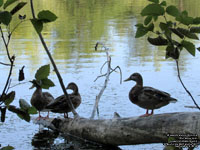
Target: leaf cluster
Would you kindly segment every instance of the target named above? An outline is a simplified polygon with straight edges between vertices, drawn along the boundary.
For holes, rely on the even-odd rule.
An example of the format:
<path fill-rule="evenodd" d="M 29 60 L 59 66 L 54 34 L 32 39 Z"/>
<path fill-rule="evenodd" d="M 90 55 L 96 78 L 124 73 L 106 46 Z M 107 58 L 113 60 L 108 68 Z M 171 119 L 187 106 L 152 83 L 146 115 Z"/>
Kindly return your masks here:
<path fill-rule="evenodd" d="M 39 86 L 43 88 L 44 89 L 49 89 L 51 87 L 55 86 L 53 82 L 49 79 L 48 78 L 48 77 L 50 73 L 50 65 L 48 64 L 49 65 L 44 65 L 42 66 L 37 70 L 35 74 L 35 79 L 31 82 L 35 85 L 33 86 Z"/>
<path fill-rule="evenodd" d="M 31 19 L 31 22 L 35 29 L 38 34 L 41 33 L 41 32 L 43 28 L 43 24 L 45 23 L 49 23 L 54 21 L 58 18 L 57 17 L 55 14 L 48 10 L 43 10 L 39 12 L 37 16 L 37 18 L 35 18 Z"/>
<path fill-rule="evenodd" d="M 174 59 L 178 59 L 182 50 L 185 49 L 193 56 L 195 56 L 196 50 L 200 50 L 200 47 L 196 48 L 194 44 L 190 41 L 193 40 L 199 40 L 197 34 L 200 33 L 200 17 L 193 17 L 189 16 L 187 11 L 180 11 L 176 6 L 172 5 L 168 6 L 166 1 L 159 2 L 161 1 L 157 0 L 149 0 L 150 2 L 141 12 L 141 16 L 145 17 L 143 23 L 136 24 L 137 30 L 135 37 L 139 38 L 145 35 L 150 32 L 155 34 L 154 35 L 156 36 L 152 37 L 152 36 L 147 39 L 150 44 L 157 46 L 165 46 L 166 48 L 166 58 L 170 57 Z M 159 24 L 158 30 L 156 30 L 155 26 L 158 21 L 158 18 L 163 18 L 164 21 L 160 21 Z M 170 17 L 174 18 L 173 21 L 169 20 L 168 22 L 168 17 Z"/>
<path fill-rule="evenodd" d="M 25 101 L 27 100 L 21 99 L 20 98 L 19 103 L 20 108 L 15 107 L 17 106 L 10 105 L 8 108 L 8 110 L 17 114 L 17 116 L 24 120 L 28 122 L 30 121 L 30 114 L 37 114 L 37 112 L 36 108 L 35 108 L 28 103 Z"/>
<path fill-rule="evenodd" d="M 0 0 L 0 25 L 1 23 L 7 26 L 9 25 L 12 19 L 12 16 L 15 14 L 27 4 L 26 2 L 20 2 L 15 5 L 10 11 L 6 10 L 6 8 L 11 7 L 10 5 L 17 2 L 19 0 L 7 0 L 4 4 L 4 0 Z"/>

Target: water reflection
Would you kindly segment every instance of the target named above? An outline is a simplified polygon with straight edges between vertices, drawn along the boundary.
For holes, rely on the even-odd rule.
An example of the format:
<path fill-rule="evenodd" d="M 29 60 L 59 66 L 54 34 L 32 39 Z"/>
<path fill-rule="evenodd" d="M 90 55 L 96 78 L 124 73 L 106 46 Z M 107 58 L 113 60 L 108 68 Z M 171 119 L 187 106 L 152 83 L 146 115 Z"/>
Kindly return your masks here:
<path fill-rule="evenodd" d="M 140 72 L 144 77 L 144 85 L 151 86 L 166 91 L 179 100 L 176 105 L 170 105 L 158 110 L 156 113 L 161 113 L 183 111 L 197 111 L 183 107 L 186 105 L 193 105 L 190 99 L 181 86 L 177 78 L 176 63 L 169 59 L 165 60 L 165 53 L 162 47 L 156 48 L 150 45 L 145 38 L 136 39 L 134 38 L 136 30 L 135 24 L 141 22 L 140 11 L 148 2 L 147 0 L 59 0 L 53 1 L 43 0 L 34 2 L 37 11 L 44 9 L 48 9 L 54 12 L 58 16 L 58 20 L 45 26 L 43 32 L 46 41 L 66 85 L 70 82 L 76 82 L 80 88 L 80 92 L 83 98 L 82 104 L 77 110 L 82 117 L 89 117 L 92 111 L 95 98 L 103 84 L 104 79 L 102 78 L 95 82 L 93 82 L 99 74 L 100 68 L 106 60 L 106 56 L 104 51 L 94 51 L 94 47 L 97 41 L 101 41 L 110 49 L 109 51 L 112 58 L 112 65 L 121 67 L 124 79 L 134 72 Z M 13 34 L 10 47 L 11 55 L 15 54 L 16 60 L 12 78 L 12 85 L 17 83 L 19 69 L 25 64 L 25 77 L 27 81 L 32 80 L 37 69 L 42 65 L 50 63 L 48 58 L 30 22 L 26 21 Z M 118 112 L 123 117 L 129 117 L 144 113 L 144 110 L 132 105 L 128 99 L 128 92 L 134 83 L 119 84 L 119 73 L 112 73 L 109 84 L 103 95 L 99 105 L 101 118 L 111 118 L 114 112 Z M 27 123 L 21 120 L 14 114 L 8 112 L 5 124 L 0 124 L 0 143 L 4 146 L 9 144 L 19 149 L 32 149 L 31 142 L 33 135 L 38 132 L 38 127 L 31 123 Z M 195 58 L 191 56 L 186 52 L 181 53 L 180 64 L 181 74 L 184 81 L 193 94 L 195 98 L 199 99 L 199 89 L 193 87 L 198 87 L 200 83 L 199 76 L 200 69 L 199 67 L 199 52 Z M 197 16 L 200 14 L 200 0 L 169 0 L 167 2 L 178 6 L 180 10 L 188 10 L 190 15 Z M 31 85 L 28 83 L 11 89 L 17 92 L 16 98 L 13 104 L 18 106 L 18 100 L 22 98 L 29 101 L 33 91 L 28 89 Z M 57 78 L 52 68 L 51 69 L 50 78 L 55 82 L 56 86 L 48 90 L 56 97 L 62 94 Z M 123 147 L 124 150 L 135 149 L 151 149 L 160 150 L 164 146 L 158 145 L 147 145 Z M 4 66 L 0 65 L 0 85 L 4 85 L 8 72 L 8 68 Z M 8 62 L 2 41 L 0 41 L 0 58 L 1 62 Z M 30 7 L 29 4 L 22 10 L 18 12 L 22 15 L 26 13 L 27 18 L 31 18 Z M 11 26 L 11 30 L 19 22 L 18 18 L 13 16 L 14 22 Z M 0 86 L 1 92 L 4 86 Z M 56 117 L 53 113 L 51 117 Z M 15 138 L 16 134 L 18 138 Z"/>

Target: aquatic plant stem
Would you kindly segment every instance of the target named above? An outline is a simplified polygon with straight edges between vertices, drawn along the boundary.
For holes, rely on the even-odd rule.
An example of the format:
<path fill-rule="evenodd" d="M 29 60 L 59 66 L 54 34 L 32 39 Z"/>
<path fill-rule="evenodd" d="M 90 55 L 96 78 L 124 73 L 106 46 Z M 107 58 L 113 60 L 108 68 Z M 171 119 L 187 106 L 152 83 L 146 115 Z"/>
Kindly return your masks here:
<path fill-rule="evenodd" d="M 177 69 L 178 73 L 178 77 L 183 87 L 188 94 L 191 98 L 194 103 L 199 110 L 200 110 L 200 108 L 196 102 L 192 95 L 186 87 L 183 82 L 180 75 L 179 65 L 178 60 L 175 60 L 176 62 Z"/>
<path fill-rule="evenodd" d="M 67 100 L 67 102 L 72 110 L 73 115 L 77 117 L 79 116 L 77 112 L 75 110 L 72 103 L 66 90 L 61 76 L 53 59 L 53 57 L 52 57 L 50 52 L 49 51 L 45 41 L 44 40 L 44 39 L 41 33 L 38 33 L 38 35 L 45 50 L 53 66 L 55 72 L 59 81 L 61 87 L 65 96 L 66 96 Z M 31 11 L 32 13 L 33 19 L 36 19 L 34 10 L 33 1 L 34 0 L 30 0 L 31 7 Z"/>

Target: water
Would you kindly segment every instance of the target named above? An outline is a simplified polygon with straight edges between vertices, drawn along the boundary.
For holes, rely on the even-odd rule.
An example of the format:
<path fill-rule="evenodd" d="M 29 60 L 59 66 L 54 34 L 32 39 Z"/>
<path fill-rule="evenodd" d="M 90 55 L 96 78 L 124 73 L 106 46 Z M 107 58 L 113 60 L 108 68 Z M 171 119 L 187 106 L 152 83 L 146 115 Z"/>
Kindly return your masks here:
<path fill-rule="evenodd" d="M 94 0 L 89 1 L 85 0 L 80 1 L 66 0 L 49 1 L 44 0 L 39 2 L 35 1 L 36 12 L 43 9 L 48 9 L 54 12 L 58 17 L 57 21 L 44 26 L 43 34 L 48 46 L 66 85 L 70 82 L 74 82 L 78 84 L 83 101 L 77 112 L 83 117 L 90 117 L 92 111 L 95 98 L 98 93 L 103 86 L 104 78 L 101 78 L 94 82 L 95 78 L 100 75 L 100 68 L 106 60 L 105 52 L 100 47 L 98 51 L 93 50 L 97 41 L 103 42 L 105 46 L 109 48 L 109 52 L 112 58 L 112 67 L 120 66 L 123 80 L 130 76 L 134 72 L 140 72 L 143 76 L 145 85 L 151 86 L 166 91 L 179 100 L 176 104 L 171 104 L 158 110 L 155 110 L 155 114 L 170 112 L 193 111 L 198 111 L 194 109 L 185 108 L 185 106 L 194 105 L 183 89 L 177 77 L 176 65 L 174 61 L 170 59 L 166 60 L 163 48 L 158 48 L 151 46 L 145 38 L 134 39 L 136 28 L 134 25 L 141 21 L 140 12 L 143 7 L 148 3 L 144 0 L 137 1 L 131 0 L 114 0 L 110 1 Z M 12 85 L 18 84 L 18 70 L 25 64 L 25 75 L 26 81 L 32 80 L 37 69 L 42 65 L 50 63 L 48 58 L 38 38 L 29 21 L 25 21 L 14 33 L 10 45 L 11 54 L 15 54 L 16 58 L 15 65 L 12 76 Z M 128 91 L 135 83 L 129 82 L 120 84 L 120 77 L 119 73 L 113 73 L 110 77 L 108 85 L 103 95 L 99 104 L 101 118 L 112 118 L 114 112 L 118 112 L 122 117 L 128 117 L 137 116 L 145 113 L 145 110 L 131 103 L 128 98 Z M 0 123 L 0 142 L 2 146 L 11 145 L 18 149 L 37 149 L 32 142 L 39 130 L 38 126 L 32 123 L 28 123 L 20 119 L 14 114 L 8 111 L 6 117 L 6 123 Z M 200 69 L 198 66 L 200 56 L 198 52 L 195 58 L 191 56 L 183 50 L 180 60 L 180 69 L 182 78 L 187 87 L 198 101 L 199 97 L 199 89 L 197 88 L 200 83 L 199 76 Z M 182 10 L 187 9 L 191 15 L 196 16 L 199 14 L 199 8 L 200 1 L 196 0 L 186 1 L 188 0 L 170 0 L 169 2 L 175 4 Z M 16 91 L 16 97 L 13 104 L 18 106 L 18 101 L 20 98 L 27 99 L 28 103 L 34 90 L 29 90 L 31 83 L 26 83 L 10 89 Z M 147 144 L 149 145 L 127 146 L 120 147 L 125 150 L 134 149 L 152 149 L 159 150 L 163 148 L 163 144 Z M 63 94 L 57 79 L 52 67 L 50 77 L 54 82 L 57 85 L 49 90 L 55 97 Z M 1 74 L 0 75 L 1 80 L 0 83 L 4 85 L 8 72 L 8 67 L 0 65 Z M 1 62 L 8 62 L 5 52 L 4 46 L 1 41 L 0 54 L 0 58 Z M 29 3 L 25 8 L 18 13 L 23 14 L 27 14 L 27 18 L 31 18 Z M 53 143 L 64 143 L 63 138 L 59 137 Z M 18 21 L 17 17 L 12 19 L 16 22 L 11 24 L 12 29 Z M 106 73 L 106 66 L 102 71 Z M 58 116 L 51 113 L 51 117 Z M 0 92 L 4 87 L 0 86 Z M 196 43 L 197 47 L 200 44 Z"/>

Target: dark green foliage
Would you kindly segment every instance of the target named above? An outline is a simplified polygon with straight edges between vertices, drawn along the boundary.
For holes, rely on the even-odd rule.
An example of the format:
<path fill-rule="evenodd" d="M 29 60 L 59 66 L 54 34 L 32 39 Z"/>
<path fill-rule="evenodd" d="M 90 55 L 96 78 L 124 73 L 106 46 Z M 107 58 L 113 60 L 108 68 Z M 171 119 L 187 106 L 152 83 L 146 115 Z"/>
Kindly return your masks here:
<path fill-rule="evenodd" d="M 31 23 L 32 23 L 35 29 L 38 34 L 41 33 L 41 32 L 43 28 L 43 22 L 37 19 L 31 19 Z"/>
<path fill-rule="evenodd" d="M 3 11 L 1 12 L 0 13 L 0 22 L 4 24 L 5 25 L 9 25 L 10 21 L 11 21 L 12 17 L 11 13 L 7 11 Z"/>
<path fill-rule="evenodd" d="M 3 0 L 0 0 L 0 8 L 3 4 Z"/>
<path fill-rule="evenodd" d="M 17 1 L 18 0 L 7 0 L 4 5 L 3 8 L 5 9 L 10 5 Z"/>
<path fill-rule="evenodd" d="M 57 18 L 57 16 L 55 14 L 48 10 L 44 10 L 38 13 L 38 19 L 43 22 L 46 23 L 55 21 Z"/>
<path fill-rule="evenodd" d="M 141 15 L 144 16 L 149 16 L 150 15 L 155 16 L 159 16 L 163 15 L 165 11 L 164 10 L 164 9 L 161 5 L 157 4 L 150 4 L 148 5 L 142 10 Z"/>
<path fill-rule="evenodd" d="M 13 99 L 14 101 L 15 95 L 15 91 L 11 91 L 11 92 L 4 96 L 4 101 L 5 105 L 7 105 L 8 106 L 11 102 L 12 104 Z"/>
<path fill-rule="evenodd" d="M 0 150 L 13 150 L 15 148 L 13 147 L 8 145 L 8 146 L 1 148 Z"/>
<path fill-rule="evenodd" d="M 49 89 L 49 87 L 51 87 L 56 86 L 54 84 L 50 79 L 46 78 L 41 80 L 42 82 L 42 86 L 41 87 L 45 89 Z"/>
<path fill-rule="evenodd" d="M 13 15 L 21 9 L 28 3 L 25 2 L 21 2 L 17 4 L 17 5 L 9 12 Z"/>
<path fill-rule="evenodd" d="M 138 38 L 143 36 L 151 32 L 151 33 L 156 34 L 156 38 L 150 37 L 153 35 L 151 34 L 149 35 L 147 39 L 150 44 L 157 46 L 166 46 L 166 58 L 170 57 L 174 59 L 179 59 L 180 53 L 183 49 L 187 50 L 192 56 L 196 56 L 195 55 L 196 50 L 195 45 L 189 40 L 199 40 L 197 34 L 200 33 L 200 26 L 196 26 L 200 24 L 200 17 L 196 17 L 194 18 L 188 15 L 188 12 L 184 10 L 184 11 L 181 12 L 177 7 L 173 5 L 167 6 L 167 2 L 165 1 L 160 2 L 156 0 L 148 0 L 153 3 L 148 5 L 141 11 L 141 15 L 146 17 L 145 18 L 143 23 L 139 23 L 136 25 L 137 29 L 135 37 Z M 159 22 L 159 28 L 154 28 L 154 26 L 158 24 L 156 23 L 160 17 L 163 17 L 164 21 L 165 22 Z M 168 16 L 170 16 L 174 17 L 174 21 L 172 18 L 169 22 Z M 200 48 L 196 48 L 199 50 L 200 52 Z M 154 30 L 157 29 L 156 31 Z"/>
<path fill-rule="evenodd" d="M 39 80 L 44 79 L 48 77 L 50 73 L 50 65 L 49 64 L 47 65 L 41 66 L 37 71 L 35 75 L 35 79 L 39 81 Z"/>

